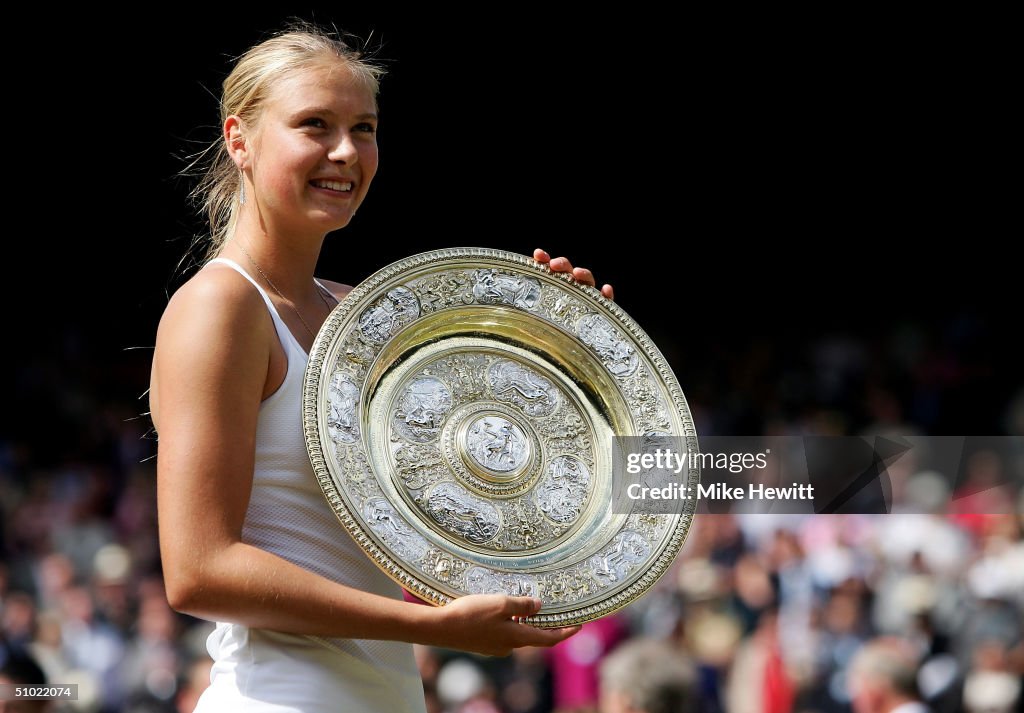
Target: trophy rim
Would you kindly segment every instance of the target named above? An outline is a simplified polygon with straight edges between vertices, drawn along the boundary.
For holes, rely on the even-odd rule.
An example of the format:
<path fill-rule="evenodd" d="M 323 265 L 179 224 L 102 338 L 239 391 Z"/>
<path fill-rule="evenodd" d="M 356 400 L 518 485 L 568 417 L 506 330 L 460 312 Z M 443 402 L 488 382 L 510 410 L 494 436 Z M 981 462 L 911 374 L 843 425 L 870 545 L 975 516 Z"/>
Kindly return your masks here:
<path fill-rule="evenodd" d="M 568 274 L 556 272 L 527 256 L 492 248 L 461 247 L 433 250 L 406 257 L 380 269 L 356 286 L 332 311 L 320 330 L 310 351 L 303 382 L 302 417 L 305 442 L 313 471 L 328 504 L 347 533 L 382 572 L 417 597 L 436 606 L 447 604 L 455 598 L 424 581 L 411 566 L 380 545 L 369 535 L 361 517 L 354 515 L 345 494 L 338 488 L 323 449 L 331 444 L 330 435 L 321 432 L 319 407 L 325 367 L 336 338 L 342 330 L 356 328 L 355 319 L 386 284 L 412 272 L 449 263 L 465 266 L 474 262 L 500 263 L 526 273 L 533 271 L 561 283 L 560 287 L 580 296 L 601 314 L 614 320 L 614 324 L 628 333 L 630 341 L 642 350 L 671 401 L 670 407 L 682 425 L 683 432 L 675 435 L 682 438 L 693 453 L 698 451 L 697 437 L 692 417 L 678 380 L 661 352 L 642 328 L 615 302 L 606 298 L 597 288 L 579 283 Z M 687 537 L 696 509 L 695 500 L 683 502 L 680 511 L 670 516 L 675 519 L 661 539 L 660 550 L 643 573 L 624 588 L 603 599 L 554 613 L 539 613 L 522 621 L 541 627 L 562 627 L 597 619 L 623 608 L 649 591 L 671 566 Z M 693 471 L 692 477 L 696 483 L 700 472 Z"/>

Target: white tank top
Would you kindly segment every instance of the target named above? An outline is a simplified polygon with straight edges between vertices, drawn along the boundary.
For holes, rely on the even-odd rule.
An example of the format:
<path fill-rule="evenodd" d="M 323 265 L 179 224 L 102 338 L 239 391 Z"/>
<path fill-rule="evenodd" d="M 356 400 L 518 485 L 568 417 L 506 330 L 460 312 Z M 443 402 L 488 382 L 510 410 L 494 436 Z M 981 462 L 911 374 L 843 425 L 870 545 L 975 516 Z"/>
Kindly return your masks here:
<path fill-rule="evenodd" d="M 390 641 L 337 639 L 282 633 L 219 621 L 206 646 L 214 660 L 210 688 L 202 695 L 195 713 L 346 713 L 382 711 L 398 713 L 425 711 L 423 689 L 410 644 Z M 381 572 L 352 540 L 329 507 L 312 471 L 304 440 L 301 416 L 303 377 L 308 356 L 279 315 L 268 295 L 240 265 L 224 257 L 210 261 L 229 265 L 252 283 L 266 302 L 288 362 L 285 380 L 259 407 L 254 474 L 250 500 L 243 525 L 242 540 L 332 580 L 354 588 L 401 600 L 401 588 Z"/>

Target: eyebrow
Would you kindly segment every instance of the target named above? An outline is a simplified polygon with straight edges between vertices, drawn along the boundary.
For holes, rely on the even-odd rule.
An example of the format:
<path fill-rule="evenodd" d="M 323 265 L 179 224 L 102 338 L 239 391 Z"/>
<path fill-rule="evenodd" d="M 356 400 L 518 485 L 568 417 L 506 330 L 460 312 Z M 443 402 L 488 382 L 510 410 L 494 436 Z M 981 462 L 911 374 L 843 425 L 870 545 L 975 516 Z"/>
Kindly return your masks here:
<path fill-rule="evenodd" d="M 315 106 L 304 109 L 301 111 L 296 113 L 296 116 L 310 114 L 323 114 L 332 116 L 336 115 L 334 111 L 327 107 Z M 356 116 L 355 119 L 361 121 L 372 120 L 377 121 L 379 116 L 375 113 L 369 112 L 371 113 L 363 113 Z"/>

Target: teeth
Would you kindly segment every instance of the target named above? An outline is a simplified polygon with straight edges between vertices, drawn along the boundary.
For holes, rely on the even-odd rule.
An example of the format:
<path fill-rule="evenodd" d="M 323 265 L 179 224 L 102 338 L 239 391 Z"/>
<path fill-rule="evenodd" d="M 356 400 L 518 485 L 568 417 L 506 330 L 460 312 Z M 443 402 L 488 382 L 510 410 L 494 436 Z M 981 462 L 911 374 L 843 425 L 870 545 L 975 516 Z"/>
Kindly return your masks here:
<path fill-rule="evenodd" d="M 337 191 L 347 192 L 352 190 L 353 182 L 342 182 L 327 180 L 317 180 L 312 183 L 318 187 L 322 187 Z"/>

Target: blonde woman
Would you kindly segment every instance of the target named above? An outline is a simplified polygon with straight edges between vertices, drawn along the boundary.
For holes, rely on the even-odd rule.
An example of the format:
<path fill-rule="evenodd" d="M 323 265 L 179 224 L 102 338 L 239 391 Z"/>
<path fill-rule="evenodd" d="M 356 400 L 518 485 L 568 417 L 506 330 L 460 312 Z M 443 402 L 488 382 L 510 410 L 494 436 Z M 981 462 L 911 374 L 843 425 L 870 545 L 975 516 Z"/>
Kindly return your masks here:
<path fill-rule="evenodd" d="M 284 31 L 244 53 L 224 82 L 221 109 L 222 136 L 211 149 L 208 172 L 199 187 L 212 228 L 207 263 L 173 295 L 159 324 L 151 382 L 151 411 L 158 434 L 158 497 L 161 548 L 168 599 L 175 609 L 218 623 L 206 646 L 214 660 L 210 685 L 195 710 L 213 712 L 424 711 L 423 691 L 413 658 L 413 642 L 489 654 L 505 654 L 519 646 L 550 646 L 575 633 L 576 627 L 543 631 L 514 620 L 537 612 L 540 602 L 526 597 L 466 596 L 441 609 L 406 603 L 399 589 L 341 531 L 314 478 L 304 446 L 300 413 L 302 373 L 318 328 L 350 287 L 312 277 L 326 233 L 346 226 L 365 197 L 378 167 L 376 89 L 381 72 L 332 36 L 310 25 Z M 538 250 L 535 258 L 592 285 L 591 273 Z"/>

